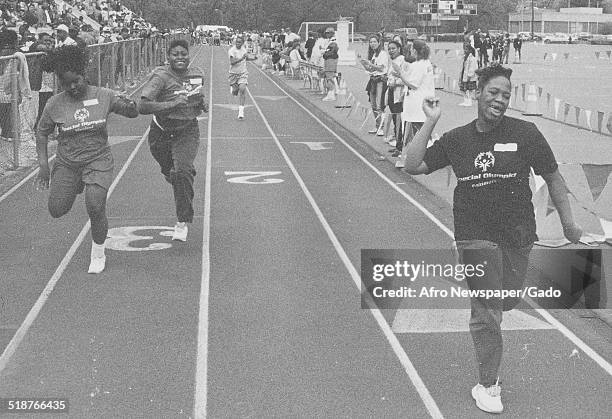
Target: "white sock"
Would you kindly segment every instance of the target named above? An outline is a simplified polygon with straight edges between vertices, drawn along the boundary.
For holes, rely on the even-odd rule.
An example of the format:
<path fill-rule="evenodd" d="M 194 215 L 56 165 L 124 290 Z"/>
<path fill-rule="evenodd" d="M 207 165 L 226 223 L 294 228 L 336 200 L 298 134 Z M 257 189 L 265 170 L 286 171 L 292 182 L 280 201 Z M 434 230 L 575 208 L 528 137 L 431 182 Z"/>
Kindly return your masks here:
<path fill-rule="evenodd" d="M 101 258 L 105 256 L 105 244 L 96 244 L 96 243 L 92 241 L 91 253 L 91 257 L 94 258 Z"/>
<path fill-rule="evenodd" d="M 244 106 L 239 106 L 239 111 L 240 113 L 244 112 Z"/>

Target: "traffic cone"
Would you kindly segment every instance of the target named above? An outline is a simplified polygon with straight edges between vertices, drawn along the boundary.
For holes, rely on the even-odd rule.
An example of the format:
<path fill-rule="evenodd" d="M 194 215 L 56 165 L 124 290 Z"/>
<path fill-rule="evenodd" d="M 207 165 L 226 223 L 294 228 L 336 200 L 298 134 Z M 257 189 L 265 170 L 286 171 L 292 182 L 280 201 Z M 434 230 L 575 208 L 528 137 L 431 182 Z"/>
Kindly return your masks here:
<path fill-rule="evenodd" d="M 522 114 L 526 116 L 541 116 L 543 113 L 539 111 L 538 101 L 538 97 L 535 84 L 531 83 L 529 86 L 526 101 L 526 106 L 525 110 Z"/>
<path fill-rule="evenodd" d="M 338 108 L 350 108 L 351 106 L 348 102 L 347 88 L 346 83 L 344 79 L 340 79 L 338 96 L 337 94 L 336 99 L 336 103 L 335 107 Z"/>

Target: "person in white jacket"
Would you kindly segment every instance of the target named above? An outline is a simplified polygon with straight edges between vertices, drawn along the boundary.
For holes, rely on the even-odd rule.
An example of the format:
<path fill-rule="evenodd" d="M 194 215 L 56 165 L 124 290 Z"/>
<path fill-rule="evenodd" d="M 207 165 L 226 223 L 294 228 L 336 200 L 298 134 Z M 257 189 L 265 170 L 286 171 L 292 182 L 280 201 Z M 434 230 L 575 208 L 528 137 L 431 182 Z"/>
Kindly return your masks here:
<path fill-rule="evenodd" d="M 435 88 L 433 71 L 433 67 L 429 59 L 430 50 L 428 45 L 423 41 L 419 40 L 415 40 L 413 44 L 413 48 L 416 54 L 416 61 L 410 64 L 407 71 L 403 71 L 396 63 L 392 64 L 395 71 L 398 72 L 405 85 L 410 89 L 404 98 L 402 118 L 404 125 L 404 147 L 402 152 L 403 160 L 405 156 L 406 145 L 411 141 L 422 126 L 426 118 L 425 114 L 422 108 L 423 100 L 427 97 L 435 96 Z"/>
<path fill-rule="evenodd" d="M 464 94 L 464 100 L 458 105 L 468 107 L 472 106 L 472 101 L 475 96 L 477 81 L 476 71 L 478 68 L 478 62 L 475 56 L 475 51 L 473 47 L 466 43 L 464 46 L 464 58 L 460 75 L 460 89 Z"/>

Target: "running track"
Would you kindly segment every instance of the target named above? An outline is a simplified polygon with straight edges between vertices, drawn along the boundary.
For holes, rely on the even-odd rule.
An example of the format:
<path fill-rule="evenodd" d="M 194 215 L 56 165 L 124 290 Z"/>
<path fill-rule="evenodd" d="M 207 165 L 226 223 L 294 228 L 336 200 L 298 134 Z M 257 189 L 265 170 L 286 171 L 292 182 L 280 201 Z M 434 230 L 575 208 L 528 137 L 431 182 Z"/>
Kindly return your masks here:
<path fill-rule="evenodd" d="M 187 243 L 171 242 L 167 234 L 175 220 L 171 193 L 148 151 L 145 132 L 150 118 L 113 119 L 111 132 L 117 177 L 108 204 L 110 228 L 115 250 L 107 250 L 107 269 L 98 276 L 86 275 L 90 239 L 82 197 L 69 215 L 54 221 L 46 211 L 46 193 L 35 192 L 31 179 L 0 201 L 0 352 L 0 397 L 66 397 L 70 403 L 69 418 L 112 418 L 411 417 L 485 418 L 475 406 L 469 392 L 477 380 L 470 335 L 464 330 L 442 330 L 433 310 L 423 317 L 407 311 L 360 309 L 360 249 L 450 249 L 450 209 L 406 176 L 401 176 L 362 144 L 293 97 L 252 65 L 245 121 L 239 121 L 226 81 L 227 57 L 223 48 L 199 47 L 192 50 L 193 61 L 209 75 L 211 113 L 200 121 L 201 144 L 196 166 L 196 217 Z M 612 409 L 610 334 L 565 321 L 568 330 L 559 331 L 554 317 L 528 310 L 527 324 L 505 332 L 503 391 L 507 417 L 605 417 Z"/>

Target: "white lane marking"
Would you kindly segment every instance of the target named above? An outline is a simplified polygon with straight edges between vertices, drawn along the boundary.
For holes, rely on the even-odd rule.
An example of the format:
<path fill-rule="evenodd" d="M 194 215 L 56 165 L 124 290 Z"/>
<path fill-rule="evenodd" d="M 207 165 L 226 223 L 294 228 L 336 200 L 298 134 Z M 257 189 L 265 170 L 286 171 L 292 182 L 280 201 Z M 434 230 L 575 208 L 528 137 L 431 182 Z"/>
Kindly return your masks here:
<path fill-rule="evenodd" d="M 39 168 L 34 169 L 34 170 L 18 183 L 1 196 L 0 197 L 0 203 L 13 193 L 18 189 L 24 184 L 28 182 L 32 177 L 38 174 L 39 170 Z M 56 156 L 54 155 L 49 158 L 49 162 L 50 162 L 54 160 Z"/>
<path fill-rule="evenodd" d="M 462 332 L 469 332 L 470 309 L 409 309 L 399 308 L 392 325 L 392 330 L 396 333 L 439 333 Z M 514 310 L 504 313 L 503 321 L 501 326 L 502 330 L 531 330 L 556 329 L 552 325 L 529 314 L 518 310 Z"/>
<path fill-rule="evenodd" d="M 74 242 L 66 254 L 29 312 L 0 357 L 0 375 L 8 364 L 8 363 L 42 309 L 54 288 L 76 252 L 82 243 L 90 228 L 90 221 L 87 221 Z M 109 188 L 107 200 L 110 197 L 116 186 L 127 170 L 129 166 L 147 137 L 149 130 L 148 127 L 141 139 L 136 146 Z"/>
<path fill-rule="evenodd" d="M 284 179 L 272 178 L 264 178 L 256 181 L 253 179 L 269 176 L 274 176 L 282 174 L 282 172 L 278 171 L 226 171 L 223 173 L 227 176 L 232 176 L 226 181 L 230 183 L 247 184 L 275 184 L 284 182 Z"/>
<path fill-rule="evenodd" d="M 433 418 L 444 418 L 437 405 L 396 336 L 392 331 L 388 323 L 369 295 L 365 294 L 365 300 L 369 309 L 379 326 L 421 398 L 425 406 Z M 248 88 L 247 92 L 271 135 L 272 135 L 279 150 L 285 160 L 327 234 L 337 253 L 345 266 L 358 290 L 361 291 L 362 282 L 359 273 L 353 265 L 342 246 L 297 170 L 293 164 L 254 98 L 251 94 Z"/>
<path fill-rule="evenodd" d="M 211 48 L 209 88 L 209 107 L 207 131 L 206 169 L 205 174 L 204 207 L 202 246 L 202 271 L 199 307 L 197 351 L 195 381 L 194 414 L 194 419 L 205 419 L 207 415 L 207 388 L 209 329 L 209 315 L 210 271 L 210 231 L 211 205 L 210 200 L 211 194 L 212 150 L 212 119 L 213 105 L 212 101 L 214 48 Z"/>
<path fill-rule="evenodd" d="M 325 147 L 324 144 L 333 144 L 333 142 L 308 142 L 303 141 L 299 142 L 291 142 L 291 144 L 303 144 L 307 146 L 311 151 L 328 150 L 332 149 L 332 147 Z"/>
<path fill-rule="evenodd" d="M 214 104 L 214 106 L 224 109 L 233 110 L 233 111 L 237 111 L 239 105 L 235 104 Z M 246 109 L 253 106 L 254 105 L 246 104 L 244 106 L 245 110 Z"/>
<path fill-rule="evenodd" d="M 407 193 L 400 188 L 375 167 L 321 120 L 292 96 L 291 96 L 264 72 L 255 66 L 268 80 L 289 97 L 309 115 L 343 144 L 369 167 L 382 179 L 415 206 L 454 241 L 454 233 L 425 208 Z M 612 365 L 560 322 L 530 299 L 526 298 L 525 301 L 563 334 L 568 339 L 588 355 L 605 371 L 612 376 Z"/>
<path fill-rule="evenodd" d="M 283 99 L 287 99 L 287 96 L 258 96 L 256 95 L 255 97 L 267 100 L 276 101 Z"/>

